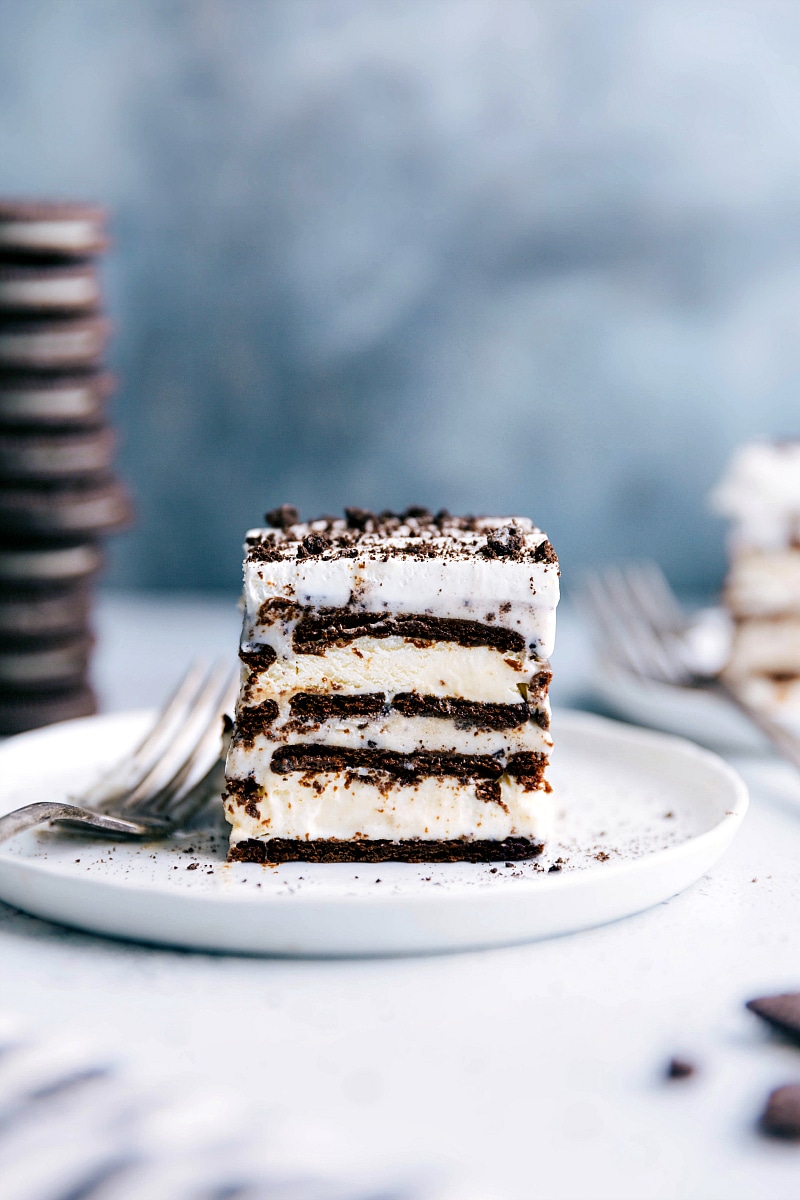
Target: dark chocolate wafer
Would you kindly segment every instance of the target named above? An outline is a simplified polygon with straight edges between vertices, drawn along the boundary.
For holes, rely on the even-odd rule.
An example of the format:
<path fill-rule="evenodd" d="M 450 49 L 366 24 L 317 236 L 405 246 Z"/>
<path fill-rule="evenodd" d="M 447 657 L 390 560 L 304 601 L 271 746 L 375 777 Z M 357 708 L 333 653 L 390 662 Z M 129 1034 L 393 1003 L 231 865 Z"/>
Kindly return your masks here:
<path fill-rule="evenodd" d="M 4 536 L 58 538 L 96 537 L 127 526 L 132 518 L 132 507 L 125 488 L 113 478 L 84 484 L 73 483 L 62 486 L 16 486 L 0 487 L 0 531 Z"/>
<path fill-rule="evenodd" d="M 84 633 L 57 639 L 42 639 L 38 642 L 27 641 L 0 645 L 0 690 L 4 693 L 19 691 L 52 690 L 59 687 L 75 686 L 84 681 L 88 668 L 93 639 L 89 633 Z"/>
<path fill-rule="evenodd" d="M 94 316 L 80 319 L 50 319 L 38 321 L 0 321 L 0 368 L 7 370 L 67 370 L 98 365 L 108 342 L 111 329 L 111 323 L 104 317 Z"/>
<path fill-rule="evenodd" d="M 0 373 L 0 427 L 35 426 L 79 426 L 95 424 L 102 420 L 106 400 L 115 388 L 115 378 L 105 371 L 55 376 L 32 373 Z"/>
<path fill-rule="evenodd" d="M 79 479 L 89 476 L 108 475 L 113 462 L 116 438 L 110 428 L 102 426 L 94 429 L 50 432 L 34 431 L 0 431 L 0 483 L 15 481 L 31 482 Z"/>
<path fill-rule="evenodd" d="M 107 249 L 106 212 L 100 207 L 71 202 L 10 200 L 0 203 L 0 257 L 7 259 L 38 259 L 45 258 L 68 259 L 85 258 Z"/>
<path fill-rule="evenodd" d="M 44 540 L 36 545 L 5 540 L 0 545 L 0 589 L 6 592 L 16 589 L 49 589 L 90 580 L 102 567 L 104 559 L 102 550 L 97 543 L 88 541 L 80 542 Z"/>
<path fill-rule="evenodd" d="M 27 315 L 74 314 L 88 313 L 97 309 L 101 300 L 100 282 L 96 268 L 91 264 L 86 263 L 75 266 L 60 267 L 36 265 L 32 266 L 0 266 L 0 314 L 19 316 Z"/>
<path fill-rule="evenodd" d="M 93 715 L 97 710 L 96 696 L 87 684 L 80 684 L 71 688 L 47 691 L 25 695 L 0 693 L 0 736 L 14 735 L 47 725 L 66 720 Z"/>
<path fill-rule="evenodd" d="M 75 635 L 86 631 L 89 620 L 92 595 L 90 587 L 83 583 L 46 588 L 15 588 L 4 585 L 0 590 L 0 644 L 25 640 L 32 641 L 59 636 Z"/>

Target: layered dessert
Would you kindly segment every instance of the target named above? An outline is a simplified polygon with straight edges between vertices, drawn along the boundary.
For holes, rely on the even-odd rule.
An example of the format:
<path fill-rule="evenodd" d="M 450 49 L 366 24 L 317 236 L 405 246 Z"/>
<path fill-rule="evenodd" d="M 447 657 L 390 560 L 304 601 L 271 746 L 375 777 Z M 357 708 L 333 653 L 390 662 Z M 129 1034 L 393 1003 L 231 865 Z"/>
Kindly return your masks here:
<path fill-rule="evenodd" d="M 296 510 L 285 506 L 266 515 L 270 526 L 249 531 L 245 546 L 241 686 L 227 766 L 225 808 L 231 827 L 232 861 L 491 861 L 538 855 L 551 823 L 552 803 L 546 771 L 551 746 L 548 692 L 559 588 L 558 561 L 548 538 L 526 518 L 459 518 L 414 507 L 401 515 L 347 509 L 345 518 L 299 523 Z"/>
<path fill-rule="evenodd" d="M 781 442 L 753 442 L 738 449 L 712 498 L 715 509 L 730 520 L 729 568 L 722 596 L 734 622 L 729 660 L 722 674 L 744 699 L 774 716 L 795 722 L 800 719 L 800 440 Z"/>

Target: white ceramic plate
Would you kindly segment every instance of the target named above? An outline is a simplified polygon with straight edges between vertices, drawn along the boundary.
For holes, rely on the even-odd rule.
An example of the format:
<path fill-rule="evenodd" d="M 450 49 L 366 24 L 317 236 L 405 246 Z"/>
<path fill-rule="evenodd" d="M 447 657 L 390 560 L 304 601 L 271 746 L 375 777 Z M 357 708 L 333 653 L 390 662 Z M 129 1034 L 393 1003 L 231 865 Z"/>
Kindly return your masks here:
<path fill-rule="evenodd" d="M 226 864 L 226 826 L 221 822 L 166 843 L 98 842 L 56 831 L 31 831 L 0 847 L 0 899 L 37 916 L 105 935 L 199 949 L 262 954 L 339 956 L 433 952 L 512 943 L 580 930 L 630 915 L 667 899 L 699 879 L 723 854 L 747 811 L 747 790 L 738 775 L 716 756 L 689 743 L 582 713 L 561 711 L 553 722 L 556 749 L 550 773 L 560 811 L 558 833 L 539 860 L 514 864 L 291 864 L 272 868 L 254 864 Z M 151 717 L 145 712 L 75 720 L 11 739 L 0 748 L 0 814 L 29 801 L 73 795 L 134 744 Z"/>
<path fill-rule="evenodd" d="M 604 664 L 596 671 L 592 682 L 595 691 L 608 709 L 623 718 L 693 740 L 717 750 L 745 753 L 768 753 L 770 748 L 766 740 L 745 717 L 712 693 L 655 682 L 645 682 L 616 665 Z"/>

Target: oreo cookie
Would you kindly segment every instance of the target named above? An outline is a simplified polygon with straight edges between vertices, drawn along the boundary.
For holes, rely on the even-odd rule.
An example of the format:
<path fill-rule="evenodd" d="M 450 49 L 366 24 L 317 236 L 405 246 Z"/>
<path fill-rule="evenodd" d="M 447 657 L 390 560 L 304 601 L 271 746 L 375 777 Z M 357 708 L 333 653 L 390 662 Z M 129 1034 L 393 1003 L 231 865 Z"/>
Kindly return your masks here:
<path fill-rule="evenodd" d="M 74 584 L 45 590 L 3 587 L 0 593 L 0 646 L 10 642 L 37 641 L 43 638 L 61 637 L 86 633 L 90 616 L 91 600 L 91 589 L 85 584 Z"/>
<path fill-rule="evenodd" d="M 117 480 L 110 478 L 103 480 L 66 484 L 62 486 L 34 486 L 10 485 L 0 488 L 0 530 L 8 538 L 92 538 L 126 527 L 132 519 L 132 507 L 126 491 Z"/>
<path fill-rule="evenodd" d="M 34 201 L 18 200 L 0 202 L 0 257 L 7 259 L 72 259 L 89 257 L 105 250 L 108 245 L 105 211 L 100 207 L 70 202 Z"/>
<path fill-rule="evenodd" d="M 0 430 L 0 484 L 11 481 L 32 482 L 77 479 L 89 476 L 107 475 L 112 465 L 116 440 L 112 431 L 107 426 L 93 429 L 63 432 L 13 432 Z"/>
<path fill-rule="evenodd" d="M 73 320 L 59 320 L 53 319 L 35 322 L 4 321 L 0 323 L 0 370 L 32 370 L 53 371 L 95 366 L 100 361 L 109 340 L 111 325 L 105 317 L 96 316 Z"/>
<path fill-rule="evenodd" d="M 104 557 L 101 547 L 93 542 L 69 542 L 46 540 L 34 545 L 6 540 L 0 544 L 0 587 L 5 592 L 11 589 L 46 589 L 84 582 L 95 576 L 103 565 Z"/>
<path fill-rule="evenodd" d="M 91 263 L 68 267 L 32 266 L 0 267 L 0 315 L 78 314 L 91 312 L 97 309 L 101 300 L 101 290 L 97 271 Z"/>
<path fill-rule="evenodd" d="M 30 373 L 0 374 L 0 427 L 33 426 L 79 426 L 95 424 L 102 418 L 107 398 L 114 391 L 115 379 L 108 371 L 56 376 L 40 375 Z"/>
<path fill-rule="evenodd" d="M 76 635 L 55 639 L 43 639 L 0 644 L 0 692 L 7 693 L 19 691 L 25 692 L 78 686 L 84 682 L 88 669 L 93 640 L 89 633 L 82 632 Z"/>
<path fill-rule="evenodd" d="M 61 721 L 93 715 L 97 710 L 96 696 L 88 685 L 80 684 L 72 688 L 45 691 L 24 696 L 0 692 L 0 735 L 13 735 Z"/>

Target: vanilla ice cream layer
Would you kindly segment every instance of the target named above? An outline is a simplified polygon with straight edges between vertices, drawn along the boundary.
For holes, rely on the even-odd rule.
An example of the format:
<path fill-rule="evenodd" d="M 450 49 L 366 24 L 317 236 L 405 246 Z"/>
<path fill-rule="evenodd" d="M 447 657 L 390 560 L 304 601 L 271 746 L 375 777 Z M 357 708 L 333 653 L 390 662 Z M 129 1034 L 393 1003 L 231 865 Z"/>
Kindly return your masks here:
<path fill-rule="evenodd" d="M 368 547 L 353 558 L 288 558 L 275 562 L 245 562 L 243 641 L 264 642 L 274 647 L 280 656 L 291 653 L 291 637 L 301 609 L 342 608 L 372 613 L 417 614 L 442 618 L 471 620 L 515 631 L 521 635 L 530 654 L 546 660 L 553 651 L 555 632 L 555 611 L 560 593 L 557 563 L 534 563 L 499 559 L 491 560 L 474 555 L 462 558 L 447 557 L 446 549 L 453 539 L 431 539 L 432 547 L 441 541 L 442 557 L 422 558 L 397 556 L 382 560 L 370 559 Z M 268 608 L 276 598 L 299 606 L 297 614 L 286 618 Z M 386 539 L 381 547 L 400 549 L 409 539 Z"/>
<path fill-rule="evenodd" d="M 269 761 L 274 747 L 278 745 L 295 745 L 310 742 L 340 747 L 385 749 L 407 753 L 419 750 L 443 751 L 461 754 L 503 755 L 527 751 L 549 754 L 553 742 L 548 732 L 531 721 L 512 729 L 498 730 L 458 729 L 452 721 L 429 717 L 410 717 L 394 711 L 383 717 L 354 719 L 331 718 L 304 730 L 285 726 L 277 720 L 266 732 L 256 734 L 252 739 L 237 740 L 231 748 L 228 760 L 228 771 L 241 778 L 249 773 L 253 761 Z"/>
<path fill-rule="evenodd" d="M 785 614 L 800 614 L 800 549 L 770 551 L 742 551 L 733 556 L 725 586 L 724 599 L 731 612 L 737 617 L 758 617 Z"/>
<path fill-rule="evenodd" d="M 329 647 L 322 656 L 307 654 L 278 659 L 268 670 L 253 672 L 247 685 L 246 702 L 253 706 L 266 699 L 281 699 L 299 691 L 353 694 L 369 692 L 385 692 L 391 695 L 409 691 L 441 697 L 451 697 L 486 703 L 521 703 L 521 686 L 536 678 L 539 663 L 525 664 L 524 655 L 503 653 L 488 647 L 463 647 L 451 642 L 442 642 L 427 646 L 415 646 L 402 637 L 393 637 L 382 639 L 363 637 L 346 646 Z"/>
<path fill-rule="evenodd" d="M 746 620 L 735 627 L 730 661 L 725 673 L 729 678 L 734 679 L 753 674 L 795 675 L 800 673 L 800 617 Z"/>
<path fill-rule="evenodd" d="M 553 797 L 543 789 L 526 791 L 522 783 L 504 778 L 501 784 L 501 804 L 478 798 L 474 784 L 447 778 L 426 778 L 411 784 L 396 783 L 384 788 L 366 780 L 353 779 L 352 773 L 319 774 L 303 784 L 300 778 L 255 772 L 256 781 L 265 790 L 254 802 L 259 816 L 250 816 L 237 796 L 229 796 L 225 803 L 227 818 L 232 825 L 231 844 L 247 839 L 283 838 L 304 840 L 325 839 L 447 840 L 464 837 L 472 839 L 504 839 L 509 837 L 546 838 L 552 826 Z"/>

